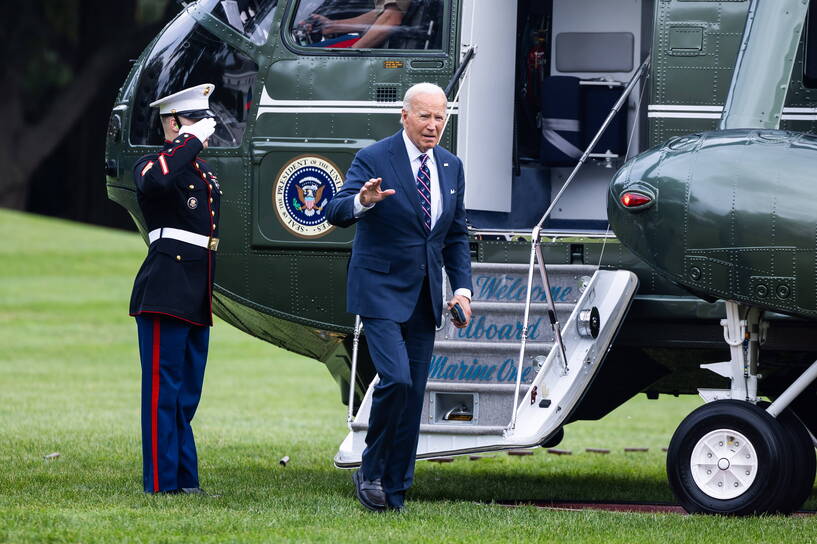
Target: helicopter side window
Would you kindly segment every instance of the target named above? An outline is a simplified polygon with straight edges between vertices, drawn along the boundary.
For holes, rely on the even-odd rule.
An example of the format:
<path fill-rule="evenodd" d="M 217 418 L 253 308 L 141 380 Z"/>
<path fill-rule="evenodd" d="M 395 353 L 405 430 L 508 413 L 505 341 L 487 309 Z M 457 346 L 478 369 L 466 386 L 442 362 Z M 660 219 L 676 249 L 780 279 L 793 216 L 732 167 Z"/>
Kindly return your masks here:
<path fill-rule="evenodd" d="M 145 62 L 135 96 L 131 126 L 131 143 L 135 145 L 160 145 L 163 140 L 157 108 L 151 108 L 148 104 L 157 99 L 198 84 L 211 83 L 216 87 L 210 99 L 210 108 L 216 115 L 217 127 L 209 142 L 211 147 L 238 147 L 242 142 L 253 97 L 253 90 L 259 66 L 246 55 L 212 35 L 199 25 L 187 14 L 183 13 L 166 30 L 159 39 Z"/>
<path fill-rule="evenodd" d="M 257 45 L 262 45 L 267 42 L 271 24 L 275 14 L 278 0 L 208 0 L 204 7 L 212 10 L 211 13 L 221 21 L 229 25 L 248 38 Z"/>
<path fill-rule="evenodd" d="M 327 49 L 379 49 L 440 50 L 442 46 L 443 13 L 448 0 L 301 0 L 292 23 L 291 32 L 293 40 L 298 44 L 305 47 Z"/>

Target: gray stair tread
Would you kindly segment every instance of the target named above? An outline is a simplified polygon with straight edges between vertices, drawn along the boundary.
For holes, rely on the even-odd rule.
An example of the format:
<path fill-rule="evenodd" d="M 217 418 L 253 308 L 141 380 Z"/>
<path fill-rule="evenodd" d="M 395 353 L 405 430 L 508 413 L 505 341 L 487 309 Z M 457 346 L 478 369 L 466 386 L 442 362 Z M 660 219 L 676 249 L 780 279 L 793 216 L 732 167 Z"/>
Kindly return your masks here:
<path fill-rule="evenodd" d="M 471 307 L 475 314 L 478 312 L 482 313 L 490 311 L 519 311 L 521 316 L 525 306 L 525 302 L 502 302 L 492 301 L 472 300 Z M 545 302 L 531 302 L 531 310 L 534 314 L 539 313 L 546 313 L 550 306 Z M 555 303 L 556 312 L 564 312 L 571 313 L 576 304 L 574 303 Z"/>
<path fill-rule="evenodd" d="M 489 392 L 500 393 L 513 393 L 515 390 L 515 384 L 501 383 L 458 382 L 435 380 L 428 380 L 426 388 L 427 391 L 444 392 L 464 392 L 485 393 Z M 530 386 L 527 384 L 521 384 L 520 389 L 520 394 L 525 394 Z"/>
<path fill-rule="evenodd" d="M 521 346 L 521 341 L 499 342 L 492 342 L 461 340 L 437 340 L 434 345 L 434 351 L 446 351 L 457 350 L 464 353 L 491 352 L 504 352 L 514 349 L 518 351 Z M 528 354 L 539 351 L 549 352 L 553 345 L 551 342 L 526 342 L 526 352 Z"/>
<path fill-rule="evenodd" d="M 529 264 L 517 263 L 474 262 L 472 262 L 472 271 L 491 273 L 518 273 L 523 272 L 527 274 L 529 268 Z M 587 265 L 565 264 L 561 265 L 557 264 L 552 265 L 548 264 L 546 268 L 547 271 L 561 274 L 570 273 L 578 273 L 592 275 L 598 268 L 593 265 Z M 538 266 L 535 272 L 535 278 L 538 278 Z"/>
<path fill-rule="evenodd" d="M 471 425 L 465 424 L 442 423 L 438 424 L 420 424 L 420 432 L 428 434 L 446 434 L 469 435 L 502 435 L 507 427 L 503 426 Z M 368 431 L 368 423 L 362 422 L 352 422 L 351 427 L 352 431 Z"/>

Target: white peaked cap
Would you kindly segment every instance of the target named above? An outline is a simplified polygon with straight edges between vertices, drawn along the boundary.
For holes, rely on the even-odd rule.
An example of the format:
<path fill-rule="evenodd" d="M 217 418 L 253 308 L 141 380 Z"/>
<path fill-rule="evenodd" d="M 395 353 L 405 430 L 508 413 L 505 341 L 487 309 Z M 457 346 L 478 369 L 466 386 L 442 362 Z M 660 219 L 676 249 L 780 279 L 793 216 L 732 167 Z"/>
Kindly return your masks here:
<path fill-rule="evenodd" d="M 159 111 L 160 115 L 171 114 L 175 112 L 183 112 L 209 109 L 209 98 L 215 88 L 215 85 L 207 83 L 188 88 L 157 100 L 151 103 L 149 107 L 159 107 Z"/>

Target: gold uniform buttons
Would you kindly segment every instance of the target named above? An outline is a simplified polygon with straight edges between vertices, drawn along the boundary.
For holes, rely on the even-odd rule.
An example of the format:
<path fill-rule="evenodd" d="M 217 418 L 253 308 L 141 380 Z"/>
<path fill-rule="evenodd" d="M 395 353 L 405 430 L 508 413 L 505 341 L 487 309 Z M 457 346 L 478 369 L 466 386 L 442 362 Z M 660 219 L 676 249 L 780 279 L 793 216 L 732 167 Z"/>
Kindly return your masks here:
<path fill-rule="evenodd" d="M 209 199 L 210 204 L 211 203 L 213 203 L 213 199 L 211 196 Z"/>
<path fill-rule="evenodd" d="M 216 224 L 214 224 L 216 223 L 212 224 L 212 230 L 215 230 L 216 228 Z"/>
<path fill-rule="evenodd" d="M 211 216 L 213 216 L 214 218 L 215 212 L 213 211 L 211 211 Z"/>
<path fill-rule="evenodd" d="M 211 184 L 209 184 L 210 189 L 212 190 L 213 189 L 213 185 Z"/>
<path fill-rule="evenodd" d="M 176 255 L 176 259 L 177 261 L 181 261 L 181 259 L 182 259 L 180 255 Z"/>
<path fill-rule="evenodd" d="M 193 184 L 191 184 L 188 186 L 190 190 L 193 190 L 195 188 Z"/>

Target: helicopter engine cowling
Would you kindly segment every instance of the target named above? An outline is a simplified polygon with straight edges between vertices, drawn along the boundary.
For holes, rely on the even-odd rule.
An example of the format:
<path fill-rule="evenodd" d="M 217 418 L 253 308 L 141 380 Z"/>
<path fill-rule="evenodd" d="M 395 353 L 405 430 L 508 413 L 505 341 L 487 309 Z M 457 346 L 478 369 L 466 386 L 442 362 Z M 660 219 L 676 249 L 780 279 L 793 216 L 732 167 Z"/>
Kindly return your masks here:
<path fill-rule="evenodd" d="M 674 138 L 629 160 L 611 181 L 608 194 L 608 215 L 611 226 L 621 242 L 661 274 L 705 298 L 732 300 L 787 314 L 817 319 L 817 286 L 815 280 L 817 225 L 815 202 L 817 191 L 817 136 L 778 130 L 737 129 L 693 134 Z"/>

